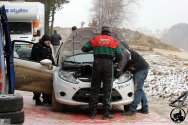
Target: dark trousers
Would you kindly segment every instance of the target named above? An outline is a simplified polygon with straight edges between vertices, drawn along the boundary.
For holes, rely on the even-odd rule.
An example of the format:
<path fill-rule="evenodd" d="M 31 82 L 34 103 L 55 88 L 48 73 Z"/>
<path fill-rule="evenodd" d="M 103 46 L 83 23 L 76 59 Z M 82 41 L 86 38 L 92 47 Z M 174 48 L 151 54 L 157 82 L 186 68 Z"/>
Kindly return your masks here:
<path fill-rule="evenodd" d="M 96 111 L 96 110 L 98 103 L 99 94 L 101 86 L 101 81 L 103 84 L 103 108 L 105 113 L 110 111 L 111 107 L 111 102 L 110 104 L 111 97 L 112 85 L 113 67 L 113 60 L 111 59 L 100 58 L 96 58 L 94 59 L 93 68 L 92 76 L 91 89 L 91 93 L 90 97 L 89 106 L 91 111 Z"/>
<path fill-rule="evenodd" d="M 34 100 L 39 100 L 41 95 L 42 94 L 43 101 L 45 102 L 46 100 L 46 102 L 50 101 L 50 95 L 46 94 L 45 94 L 33 92 L 34 96 L 33 97 Z"/>

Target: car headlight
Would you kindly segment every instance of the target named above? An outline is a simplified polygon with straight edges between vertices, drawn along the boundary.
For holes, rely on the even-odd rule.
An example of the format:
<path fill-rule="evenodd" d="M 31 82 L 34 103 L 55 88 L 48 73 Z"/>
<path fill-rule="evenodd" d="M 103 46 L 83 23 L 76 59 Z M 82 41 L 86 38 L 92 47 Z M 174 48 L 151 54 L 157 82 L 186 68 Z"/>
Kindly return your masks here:
<path fill-rule="evenodd" d="M 78 83 L 72 74 L 68 72 L 61 70 L 59 70 L 59 77 L 64 80 L 74 84 L 78 84 Z"/>
<path fill-rule="evenodd" d="M 126 82 L 130 80 L 131 80 L 132 76 L 129 72 L 127 72 L 123 73 L 117 80 L 116 78 L 116 83 L 119 84 L 125 83 Z"/>

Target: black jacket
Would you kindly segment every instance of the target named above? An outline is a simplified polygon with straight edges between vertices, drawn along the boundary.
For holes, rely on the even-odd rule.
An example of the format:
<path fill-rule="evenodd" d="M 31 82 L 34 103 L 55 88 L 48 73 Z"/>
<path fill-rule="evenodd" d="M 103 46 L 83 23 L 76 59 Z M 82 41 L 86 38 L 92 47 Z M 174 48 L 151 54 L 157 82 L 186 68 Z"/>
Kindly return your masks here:
<path fill-rule="evenodd" d="M 123 46 L 121 44 L 121 49 L 123 53 L 123 58 L 122 59 L 118 64 L 114 71 L 114 74 L 115 78 L 119 78 L 121 75 L 125 70 L 125 68 L 131 56 L 130 52 Z"/>
<path fill-rule="evenodd" d="M 126 70 L 128 70 L 133 74 L 137 72 L 148 68 L 149 66 L 149 65 L 145 60 L 140 54 L 133 50 L 129 49 L 129 51 L 131 54 L 131 60 L 129 60 L 126 66 Z"/>
<path fill-rule="evenodd" d="M 121 46 L 121 49 L 123 53 L 123 58 L 122 59 L 118 64 L 116 69 L 114 70 L 118 71 L 119 74 L 122 74 L 124 72 L 125 68 L 125 67 L 127 64 L 131 55 L 130 56 L 130 52 L 123 46 Z"/>
<path fill-rule="evenodd" d="M 60 40 L 62 39 L 60 35 L 56 33 L 55 32 L 52 36 L 51 34 L 51 44 L 54 45 L 60 45 Z"/>
<path fill-rule="evenodd" d="M 52 52 L 51 47 L 46 46 L 44 43 L 40 42 L 36 43 L 35 43 L 32 48 L 30 59 L 31 60 L 37 62 L 39 62 L 44 59 L 50 59 L 51 60 L 53 65 L 55 64 L 52 54 Z"/>

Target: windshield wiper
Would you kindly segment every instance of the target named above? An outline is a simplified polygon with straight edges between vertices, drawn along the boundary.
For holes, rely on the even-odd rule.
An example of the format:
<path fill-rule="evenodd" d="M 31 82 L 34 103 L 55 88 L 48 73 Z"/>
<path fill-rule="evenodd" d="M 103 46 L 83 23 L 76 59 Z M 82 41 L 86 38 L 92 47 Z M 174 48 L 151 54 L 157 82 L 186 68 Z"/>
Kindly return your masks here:
<path fill-rule="evenodd" d="M 80 62 L 68 61 L 62 61 L 64 62 L 77 64 L 83 64 Z"/>
<path fill-rule="evenodd" d="M 93 64 L 93 62 L 82 62 L 82 64 Z"/>

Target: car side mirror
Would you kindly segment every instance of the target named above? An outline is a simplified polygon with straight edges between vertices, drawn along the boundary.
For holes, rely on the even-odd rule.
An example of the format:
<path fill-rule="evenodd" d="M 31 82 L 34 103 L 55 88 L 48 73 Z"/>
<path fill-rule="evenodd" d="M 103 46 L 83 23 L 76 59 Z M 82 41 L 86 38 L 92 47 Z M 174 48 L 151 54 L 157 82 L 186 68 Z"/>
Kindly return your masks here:
<path fill-rule="evenodd" d="M 48 59 L 44 59 L 40 61 L 40 64 L 44 66 L 47 66 L 49 70 L 53 70 L 51 69 L 53 68 L 52 61 Z"/>

